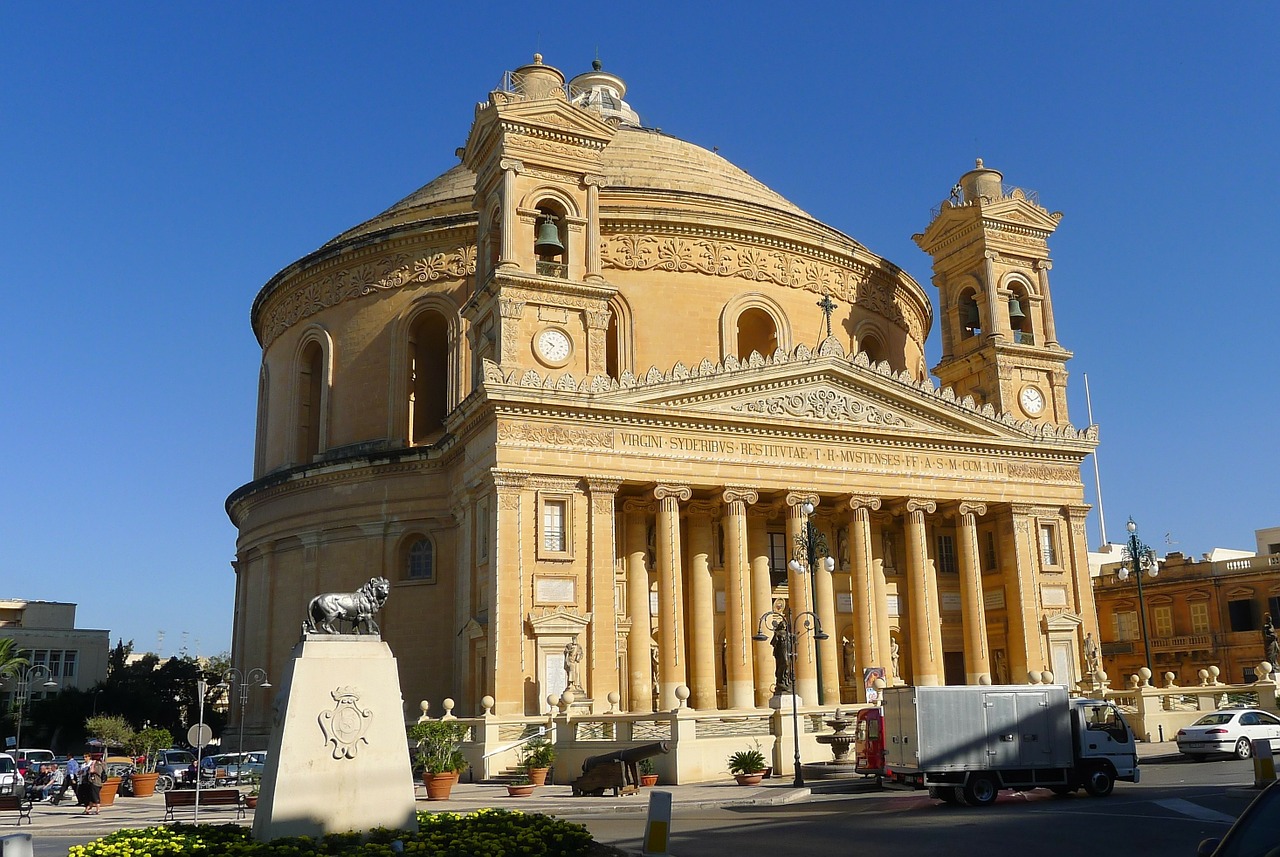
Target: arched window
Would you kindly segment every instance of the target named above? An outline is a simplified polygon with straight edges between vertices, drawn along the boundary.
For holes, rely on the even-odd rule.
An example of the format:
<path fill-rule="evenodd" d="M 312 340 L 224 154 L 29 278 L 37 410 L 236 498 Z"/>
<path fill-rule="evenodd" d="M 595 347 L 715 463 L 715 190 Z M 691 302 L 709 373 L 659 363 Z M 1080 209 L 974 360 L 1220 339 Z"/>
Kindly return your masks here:
<path fill-rule="evenodd" d="M 958 304 L 960 319 L 961 340 L 982 334 L 981 314 L 974 290 L 966 289 L 961 293 Z"/>
<path fill-rule="evenodd" d="M 879 338 L 871 334 L 864 334 L 859 341 L 859 350 L 867 355 L 869 362 L 873 366 L 886 359 L 885 354 L 885 349 Z"/>
<path fill-rule="evenodd" d="M 536 258 L 536 273 L 541 276 L 568 278 L 567 253 L 567 233 L 565 213 L 558 207 L 547 201 L 537 207 L 538 214 L 534 232 L 534 251 Z"/>
<path fill-rule="evenodd" d="M 297 382 L 298 405 L 296 447 L 296 458 L 299 463 L 308 463 L 321 452 L 321 443 L 326 380 L 324 350 L 320 342 L 312 339 L 303 349 L 300 357 Z"/>
<path fill-rule="evenodd" d="M 621 362 L 620 358 L 621 344 L 619 340 L 619 330 L 617 313 L 613 311 L 610 315 L 606 336 L 606 374 L 611 378 L 616 379 L 620 377 L 621 370 L 620 366 Z"/>
<path fill-rule="evenodd" d="M 435 582 L 434 545 L 428 537 L 418 537 L 409 544 L 405 557 L 404 572 L 404 579 L 419 582 Z"/>
<path fill-rule="evenodd" d="M 1010 284 L 1010 297 L 1008 303 L 1009 322 L 1014 342 L 1020 344 L 1034 344 L 1034 334 L 1031 316 L 1031 306 L 1026 288 L 1022 283 L 1014 282 Z"/>
<path fill-rule="evenodd" d="M 447 410 L 449 358 L 448 323 L 442 314 L 433 310 L 425 310 L 415 318 L 409 332 L 408 350 L 409 408 L 409 437 L 411 445 L 427 443 L 442 431 Z"/>
<path fill-rule="evenodd" d="M 752 352 L 757 352 L 764 356 L 771 356 L 778 347 L 777 326 L 772 315 L 762 308 L 754 307 L 744 310 L 737 318 L 737 356 L 740 360 L 749 358 Z"/>
<path fill-rule="evenodd" d="M 495 210 L 490 220 L 486 234 L 483 258 L 488 263 L 484 273 L 490 274 L 497 268 L 500 261 L 502 233 L 502 224 L 500 212 Z"/>

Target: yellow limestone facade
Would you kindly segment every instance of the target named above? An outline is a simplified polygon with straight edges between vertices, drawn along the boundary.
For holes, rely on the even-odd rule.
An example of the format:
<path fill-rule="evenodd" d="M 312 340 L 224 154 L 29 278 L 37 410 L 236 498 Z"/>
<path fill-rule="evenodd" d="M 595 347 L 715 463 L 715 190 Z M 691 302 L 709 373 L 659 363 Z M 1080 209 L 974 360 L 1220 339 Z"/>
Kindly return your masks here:
<path fill-rule="evenodd" d="M 880 667 L 891 682 L 923 684 L 1025 681 L 1030 671 L 1071 683 L 1084 673 L 1083 637 L 1098 634 L 1086 559 L 1081 463 L 1097 437 L 1068 423 L 1065 361 L 1053 322 L 1047 241 L 1060 219 L 978 163 L 915 239 L 933 259 L 944 356 L 930 377 L 923 345 L 936 317 L 928 292 L 898 267 L 809 215 L 712 152 L 641 125 L 621 79 L 598 67 L 571 80 L 536 57 L 479 104 L 458 165 L 370 221 L 346 232 L 272 277 L 254 301 L 251 320 L 262 349 L 254 478 L 232 494 L 226 507 L 238 531 L 234 661 L 278 675 L 296 641 L 309 597 L 386 576 L 394 588 L 379 619 L 408 699 L 456 699 L 456 713 L 478 715 L 487 696 L 496 715 L 539 715 L 568 688 L 588 710 L 648 713 L 686 705 L 697 710 L 766 708 L 775 691 L 772 647 L 753 639 L 767 610 L 813 611 L 830 639 L 800 638 L 796 690 L 805 705 L 865 702 L 865 675 Z M 789 570 L 809 506 L 836 568 Z M 267 724 L 266 700 L 255 700 L 249 726 Z"/>

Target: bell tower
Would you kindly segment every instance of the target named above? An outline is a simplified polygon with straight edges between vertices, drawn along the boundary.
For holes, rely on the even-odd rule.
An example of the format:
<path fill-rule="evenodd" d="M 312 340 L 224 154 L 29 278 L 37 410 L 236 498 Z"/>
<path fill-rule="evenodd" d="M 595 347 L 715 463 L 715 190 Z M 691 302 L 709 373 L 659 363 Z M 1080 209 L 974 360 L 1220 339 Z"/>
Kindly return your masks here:
<path fill-rule="evenodd" d="M 938 208 L 924 233 L 912 236 L 919 247 L 933 258 L 933 284 L 938 288 L 943 354 L 933 373 L 959 396 L 971 395 L 978 404 L 990 403 L 996 410 L 1031 420 L 1061 424 L 1068 423 L 1065 363 L 1072 355 L 1057 342 L 1049 285 L 1050 262 L 1047 241 L 1061 220 L 1061 212 L 1049 212 L 1039 204 L 1034 192 L 1002 186 L 1002 173 L 985 167 L 981 159 L 965 174 Z"/>
<path fill-rule="evenodd" d="M 479 104 L 466 146 L 458 151 L 464 164 L 476 174 L 473 206 L 478 215 L 476 290 L 464 306 L 476 362 L 471 375 L 477 385 L 482 376 L 480 363 L 487 358 L 507 371 L 524 368 L 573 373 L 579 378 L 605 372 L 609 298 L 616 292 L 601 276 L 598 189 L 604 184 L 602 152 L 615 136 L 619 120 L 573 96 L 578 87 L 566 85 L 564 75 L 535 55 L 533 62 L 507 73 L 501 86 Z"/>

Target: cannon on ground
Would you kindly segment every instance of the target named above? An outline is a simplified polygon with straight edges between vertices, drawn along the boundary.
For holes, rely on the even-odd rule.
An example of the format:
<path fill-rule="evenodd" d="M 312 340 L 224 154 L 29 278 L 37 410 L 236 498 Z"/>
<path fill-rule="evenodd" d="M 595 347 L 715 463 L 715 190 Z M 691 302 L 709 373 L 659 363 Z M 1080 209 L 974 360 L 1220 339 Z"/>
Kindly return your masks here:
<path fill-rule="evenodd" d="M 638 762 L 670 752 L 670 742 L 660 741 L 587 758 L 582 765 L 582 775 L 572 783 L 573 796 L 584 795 L 602 796 L 606 789 L 613 789 L 613 796 L 633 794 L 639 792 Z"/>

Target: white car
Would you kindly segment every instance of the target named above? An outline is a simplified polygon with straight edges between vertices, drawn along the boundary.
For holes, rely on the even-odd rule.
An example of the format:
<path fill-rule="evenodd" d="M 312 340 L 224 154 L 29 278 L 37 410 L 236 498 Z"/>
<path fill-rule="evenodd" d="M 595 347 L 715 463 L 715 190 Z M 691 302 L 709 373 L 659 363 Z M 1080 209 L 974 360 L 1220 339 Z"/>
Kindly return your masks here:
<path fill-rule="evenodd" d="M 6 753 L 0 753 L 0 794 L 8 795 L 14 793 L 15 787 L 19 781 L 19 776 L 16 762 L 12 756 Z"/>
<path fill-rule="evenodd" d="M 1280 718 L 1268 712 L 1252 709 L 1232 709 L 1213 712 L 1205 715 L 1191 725 L 1178 731 L 1176 740 L 1180 753 L 1201 759 L 1211 754 L 1223 753 L 1232 754 L 1241 760 L 1252 757 L 1252 739 L 1269 739 L 1273 750 L 1280 749 Z"/>

